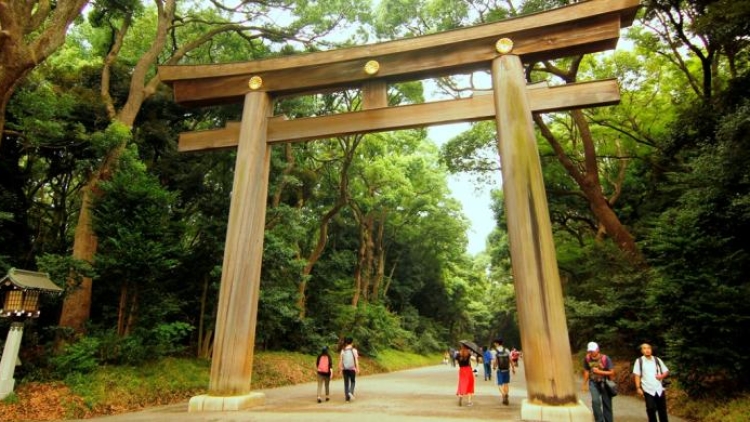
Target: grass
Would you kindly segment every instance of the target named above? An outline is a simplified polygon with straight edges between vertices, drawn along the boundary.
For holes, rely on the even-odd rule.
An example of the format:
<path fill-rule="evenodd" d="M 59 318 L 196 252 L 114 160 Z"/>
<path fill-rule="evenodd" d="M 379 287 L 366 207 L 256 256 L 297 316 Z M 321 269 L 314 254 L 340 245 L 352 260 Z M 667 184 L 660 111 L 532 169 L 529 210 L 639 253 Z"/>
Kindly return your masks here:
<path fill-rule="evenodd" d="M 437 353 L 435 354 L 425 356 L 392 350 L 387 350 L 379 353 L 375 359 L 375 362 L 384 370 L 381 372 L 391 372 L 413 368 L 432 365 L 436 365 L 442 362 L 442 354 Z"/>
<path fill-rule="evenodd" d="M 736 398 L 726 400 L 712 399 L 690 399 L 686 395 L 677 393 L 674 402 L 670 409 L 677 415 L 693 421 L 710 422 L 745 422 L 750 420 L 750 394 L 746 394 Z M 669 394 L 675 395 L 673 391 Z"/>

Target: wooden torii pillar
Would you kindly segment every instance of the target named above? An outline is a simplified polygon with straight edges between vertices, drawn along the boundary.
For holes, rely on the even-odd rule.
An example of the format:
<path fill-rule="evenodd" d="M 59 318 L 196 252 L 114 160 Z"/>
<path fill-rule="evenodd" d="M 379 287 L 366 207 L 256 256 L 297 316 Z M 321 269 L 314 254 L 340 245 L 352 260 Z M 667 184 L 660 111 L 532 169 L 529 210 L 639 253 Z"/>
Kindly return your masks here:
<path fill-rule="evenodd" d="M 496 119 L 514 277 L 523 350 L 525 355 L 528 398 L 522 405 L 521 419 L 539 421 L 573 421 L 590 419 L 590 412 L 577 397 L 561 289 L 540 165 L 531 114 L 619 103 L 619 91 L 616 80 L 607 80 L 540 88 L 525 85 L 523 64 L 615 48 L 621 28 L 631 25 L 640 0 L 591 0 L 553 10 L 499 22 L 420 37 L 346 49 L 240 63 L 192 66 L 160 66 L 159 78 L 173 87 L 175 102 L 194 106 L 244 102 L 242 121 L 216 130 L 181 134 L 180 151 L 238 147 L 224 259 L 214 349 L 208 394 L 192 398 L 189 411 L 216 410 L 238 410 L 263 403 L 263 394 L 250 392 L 271 145 L 281 142 L 295 142 L 353 134 L 410 128 L 449 123 Z M 438 77 L 483 70 L 492 73 L 494 95 L 481 95 L 464 99 L 395 107 L 386 106 L 387 83 Z M 361 88 L 364 106 L 362 111 L 320 117 L 293 119 L 271 115 L 273 98 Z"/>

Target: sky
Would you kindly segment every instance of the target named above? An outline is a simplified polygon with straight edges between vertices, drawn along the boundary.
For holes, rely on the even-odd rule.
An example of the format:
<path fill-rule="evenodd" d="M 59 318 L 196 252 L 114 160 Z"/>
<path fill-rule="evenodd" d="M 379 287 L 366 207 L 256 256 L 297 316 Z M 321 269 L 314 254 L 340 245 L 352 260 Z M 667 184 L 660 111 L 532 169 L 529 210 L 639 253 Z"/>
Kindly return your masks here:
<path fill-rule="evenodd" d="M 495 226 L 495 222 L 490 206 L 490 190 L 502 187 L 499 173 L 493 185 L 477 185 L 465 174 L 456 174 L 449 177 L 449 187 L 454 198 L 461 202 L 464 213 L 471 223 L 471 227 L 468 233 L 468 251 L 472 256 L 484 251 L 486 239 Z M 441 145 L 469 128 L 467 123 L 445 125 L 428 127 L 429 138 L 437 144 Z"/>

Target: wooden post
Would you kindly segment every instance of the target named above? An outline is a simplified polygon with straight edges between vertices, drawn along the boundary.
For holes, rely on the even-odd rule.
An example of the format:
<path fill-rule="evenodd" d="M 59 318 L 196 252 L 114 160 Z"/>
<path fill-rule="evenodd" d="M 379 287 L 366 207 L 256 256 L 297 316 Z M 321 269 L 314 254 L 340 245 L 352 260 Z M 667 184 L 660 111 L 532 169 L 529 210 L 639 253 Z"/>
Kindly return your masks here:
<path fill-rule="evenodd" d="M 581 416 L 590 418 L 590 412 L 577 400 L 562 292 L 558 271 L 547 202 L 524 75 L 524 71 L 520 58 L 514 55 L 503 55 L 493 61 L 492 72 L 498 133 L 498 146 L 501 158 L 503 183 L 513 274 L 524 357 L 528 396 L 522 407 L 522 420 L 584 420 L 571 418 L 570 412 L 585 412 Z"/>
<path fill-rule="evenodd" d="M 388 107 L 387 90 L 387 85 L 385 81 L 380 80 L 376 81 L 369 81 L 363 84 L 362 89 L 362 110 L 368 110 L 378 108 L 383 108 Z"/>
<path fill-rule="evenodd" d="M 270 162 L 270 147 L 267 143 L 267 123 L 271 110 L 271 101 L 269 95 L 263 92 L 251 92 L 246 95 L 240 132 L 226 240 L 209 388 L 208 396 L 193 397 L 190 402 L 190 411 L 237 410 L 262 404 L 264 400 L 261 393 L 250 394 L 258 304 Z"/>

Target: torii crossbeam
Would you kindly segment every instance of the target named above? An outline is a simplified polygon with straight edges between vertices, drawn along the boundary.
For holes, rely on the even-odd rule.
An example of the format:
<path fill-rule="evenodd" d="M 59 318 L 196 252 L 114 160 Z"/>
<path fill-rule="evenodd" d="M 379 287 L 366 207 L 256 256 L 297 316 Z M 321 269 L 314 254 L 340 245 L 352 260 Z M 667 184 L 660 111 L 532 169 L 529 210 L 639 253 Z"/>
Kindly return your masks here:
<path fill-rule="evenodd" d="M 497 124 L 513 271 L 525 361 L 534 363 L 526 367 L 528 398 L 522 405 L 522 420 L 571 421 L 591 419 L 589 410 L 577 399 L 563 300 L 541 170 L 533 127 L 532 113 L 614 104 L 620 99 L 616 80 L 606 80 L 552 87 L 525 86 L 524 63 L 614 49 L 622 28 L 631 25 L 639 5 L 639 0 L 591 0 L 537 14 L 420 37 L 358 47 L 240 63 L 191 66 L 160 66 L 159 78 L 172 86 L 177 103 L 194 106 L 244 102 L 242 121 L 217 130 L 187 133 L 180 136 L 180 151 L 238 147 L 224 259 L 209 390 L 207 395 L 192 398 L 189 410 L 237 410 L 263 403 L 263 394 L 250 392 L 271 145 L 280 142 L 295 142 L 344 135 L 495 118 Z M 465 99 L 395 107 L 387 106 L 386 93 L 388 83 L 452 75 L 485 69 L 492 74 L 494 94 Z M 271 113 L 274 98 L 358 88 L 363 92 L 363 110 L 329 116 L 289 120 Z"/>

